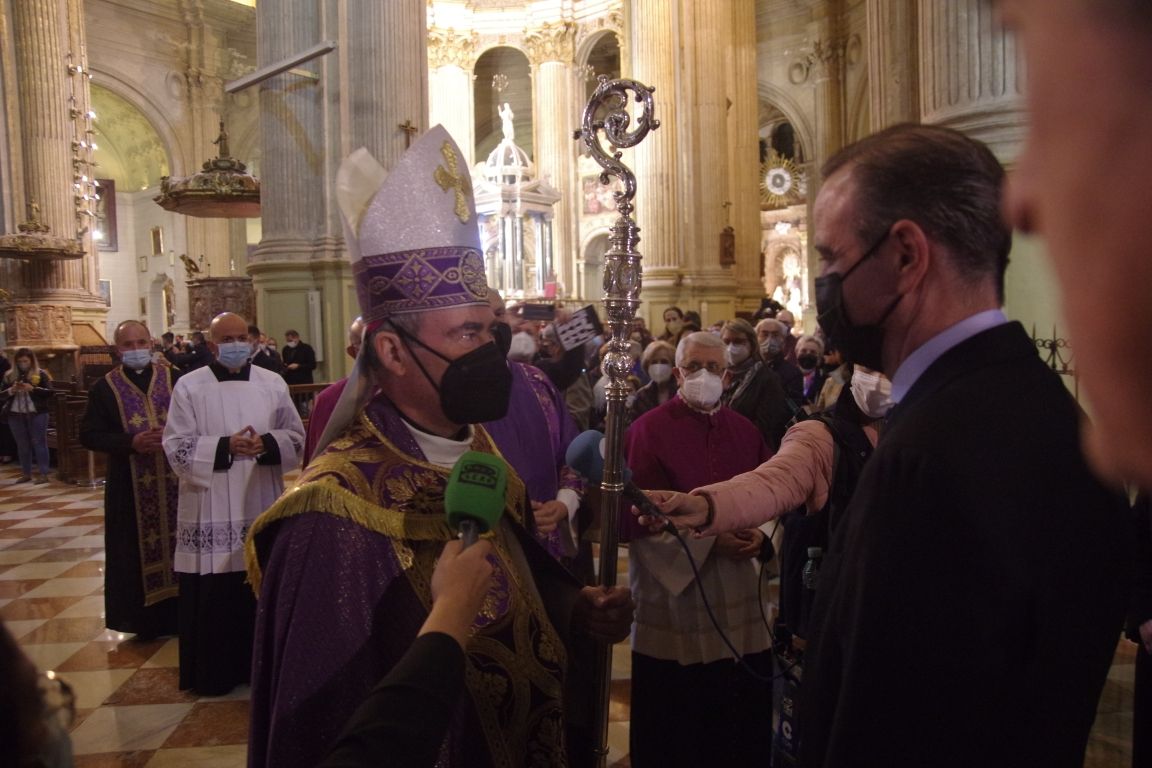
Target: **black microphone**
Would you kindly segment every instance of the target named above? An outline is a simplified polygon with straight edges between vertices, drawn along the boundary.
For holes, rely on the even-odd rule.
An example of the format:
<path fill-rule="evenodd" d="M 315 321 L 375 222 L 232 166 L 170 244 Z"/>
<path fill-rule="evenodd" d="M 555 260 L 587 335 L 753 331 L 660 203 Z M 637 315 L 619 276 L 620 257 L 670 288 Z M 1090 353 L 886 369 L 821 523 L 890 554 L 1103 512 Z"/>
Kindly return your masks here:
<path fill-rule="evenodd" d="M 599 485 L 603 479 L 604 459 L 603 452 L 604 434 L 596 430 L 587 430 L 576 437 L 570 444 L 566 452 L 566 464 L 571 468 L 594 484 Z M 621 495 L 645 515 L 663 521 L 665 531 L 675 534 L 677 529 L 672 522 L 641 489 L 632 482 L 630 472 L 626 467 L 623 469 L 624 481 Z"/>

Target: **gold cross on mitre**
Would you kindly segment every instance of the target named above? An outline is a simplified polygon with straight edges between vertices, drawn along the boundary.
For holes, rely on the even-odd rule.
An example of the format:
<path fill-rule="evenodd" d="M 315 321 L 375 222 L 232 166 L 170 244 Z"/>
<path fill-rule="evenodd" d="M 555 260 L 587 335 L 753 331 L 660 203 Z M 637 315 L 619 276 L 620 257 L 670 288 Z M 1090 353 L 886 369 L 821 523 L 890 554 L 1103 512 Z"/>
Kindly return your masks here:
<path fill-rule="evenodd" d="M 437 184 L 446 192 L 453 188 L 455 192 L 455 214 L 462 223 L 467 223 L 470 218 L 470 210 L 468 206 L 468 200 L 472 193 L 470 178 L 465 171 L 464 175 L 458 172 L 458 159 L 450 142 L 445 141 L 441 149 L 447 168 L 443 166 L 437 166 L 434 173 L 434 178 Z"/>
<path fill-rule="evenodd" d="M 405 133 L 406 148 L 411 147 L 412 138 L 418 132 L 418 127 L 412 123 L 411 119 L 406 119 L 405 123 L 398 124 L 397 128 Z"/>

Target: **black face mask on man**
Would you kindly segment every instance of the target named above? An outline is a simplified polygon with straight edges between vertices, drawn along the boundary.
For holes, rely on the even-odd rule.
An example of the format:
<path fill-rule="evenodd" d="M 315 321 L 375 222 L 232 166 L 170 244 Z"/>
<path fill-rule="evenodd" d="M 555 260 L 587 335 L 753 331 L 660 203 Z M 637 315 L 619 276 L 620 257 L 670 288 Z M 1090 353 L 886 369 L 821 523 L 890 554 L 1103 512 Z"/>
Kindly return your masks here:
<path fill-rule="evenodd" d="M 495 342 L 489 342 L 454 360 L 440 353 L 398 326 L 392 326 L 406 340 L 414 342 L 449 364 L 438 386 L 414 353 L 413 358 L 424 375 L 439 393 L 440 405 L 446 417 L 456 424 L 475 424 L 501 419 L 507 414 L 512 386 L 512 375 L 504 353 Z"/>
<path fill-rule="evenodd" d="M 863 264 L 871 258 L 888 238 L 891 232 L 890 226 L 852 267 L 843 273 L 832 273 L 815 278 L 815 287 L 818 321 L 825 333 L 841 352 L 846 360 L 882 372 L 882 352 L 884 336 L 884 324 L 903 296 L 896 296 L 874 324 L 855 324 L 849 319 L 843 298 L 843 283 Z"/>

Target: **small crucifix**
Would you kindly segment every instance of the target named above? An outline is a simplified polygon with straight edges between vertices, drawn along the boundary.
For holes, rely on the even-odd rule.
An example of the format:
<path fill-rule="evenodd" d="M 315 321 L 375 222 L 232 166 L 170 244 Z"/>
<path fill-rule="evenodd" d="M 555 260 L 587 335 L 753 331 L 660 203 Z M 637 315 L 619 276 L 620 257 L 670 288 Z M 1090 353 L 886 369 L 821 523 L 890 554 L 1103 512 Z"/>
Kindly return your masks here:
<path fill-rule="evenodd" d="M 412 123 L 411 119 L 406 119 L 405 123 L 398 124 L 398 128 L 405 133 L 406 148 L 410 147 L 412 138 L 418 132 L 418 127 Z"/>

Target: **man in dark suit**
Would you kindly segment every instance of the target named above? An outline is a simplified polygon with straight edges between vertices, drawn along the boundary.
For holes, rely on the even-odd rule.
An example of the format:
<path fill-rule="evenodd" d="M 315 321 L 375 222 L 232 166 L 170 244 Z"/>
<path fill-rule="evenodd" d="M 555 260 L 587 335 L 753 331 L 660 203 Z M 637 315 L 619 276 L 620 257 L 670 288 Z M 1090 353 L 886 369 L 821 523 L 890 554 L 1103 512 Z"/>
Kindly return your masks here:
<path fill-rule="evenodd" d="M 786 359 L 787 341 L 790 336 L 788 326 L 776 318 L 767 318 L 758 322 L 756 326 L 757 339 L 762 357 L 767 367 L 777 374 L 794 411 L 804 402 L 804 375 L 798 367 Z"/>
<path fill-rule="evenodd" d="M 251 359 L 252 364 L 266 369 L 278 374 L 283 374 L 284 366 L 280 356 L 276 350 L 268 345 L 268 340 L 255 324 L 250 324 L 248 328 L 249 338 L 258 341 Z"/>
<path fill-rule="evenodd" d="M 302 341 L 298 332 L 294 330 L 289 330 L 285 332 L 286 345 L 281 355 L 284 366 L 284 379 L 289 385 L 313 383 L 313 372 L 317 365 L 315 352 L 312 346 Z"/>
<path fill-rule="evenodd" d="M 1097 703 L 1116 644 L 1126 601 L 1125 505 L 1088 472 L 1078 442 L 1079 409 L 1055 374 L 1044 365 L 1020 324 L 1008 322 L 1000 310 L 1010 234 L 998 215 L 1004 171 L 985 146 L 945 128 L 906 125 L 890 128 L 846 148 L 829 160 L 814 208 L 814 243 L 824 266 L 815 288 L 821 325 L 847 358 L 890 375 L 895 409 L 825 556 L 814 608 L 816 630 L 807 653 L 800 711 L 802 765 L 810 766 L 1081 766 Z"/>
<path fill-rule="evenodd" d="M 191 334 L 191 346 L 187 352 L 180 351 L 179 345 L 175 344 L 169 348 L 164 350 L 164 357 L 183 375 L 189 373 L 210 363 L 215 359 L 208 347 L 203 333 L 198 331 Z"/>

